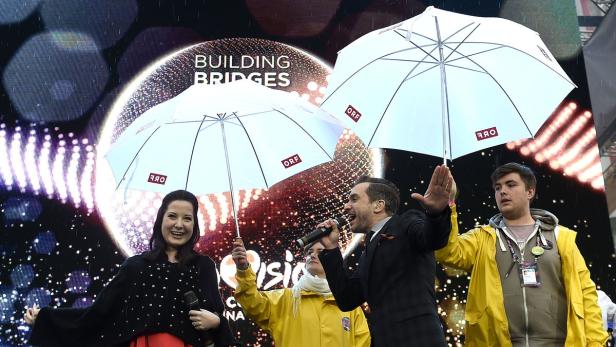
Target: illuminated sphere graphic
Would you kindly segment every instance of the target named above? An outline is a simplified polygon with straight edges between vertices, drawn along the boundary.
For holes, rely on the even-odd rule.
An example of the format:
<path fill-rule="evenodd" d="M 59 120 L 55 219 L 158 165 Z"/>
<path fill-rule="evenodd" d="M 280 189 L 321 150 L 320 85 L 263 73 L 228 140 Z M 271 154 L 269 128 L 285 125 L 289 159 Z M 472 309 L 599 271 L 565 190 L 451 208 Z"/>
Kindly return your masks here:
<path fill-rule="evenodd" d="M 144 70 L 122 91 L 108 115 L 99 139 L 96 175 L 96 195 L 97 207 L 115 242 L 127 256 L 147 250 L 152 226 L 162 199 L 161 193 L 120 189 L 116 191 L 116 183 L 104 156 L 117 138 L 130 123 L 150 108 L 174 97 L 195 83 L 222 83 L 242 78 L 249 78 L 269 87 L 295 93 L 315 104 L 319 104 L 324 93 L 330 68 L 327 64 L 299 49 L 280 43 L 258 39 L 223 39 L 202 43 L 179 50 L 155 62 Z M 240 229 L 244 242 L 264 259 L 284 258 L 284 249 L 291 249 L 297 257 L 299 250 L 293 247 L 293 240 L 310 230 L 321 220 L 342 215 L 342 206 L 354 180 L 361 175 L 373 173 L 373 154 L 352 134 L 345 131 L 338 144 L 334 161 L 312 168 L 272 186 L 268 189 L 243 190 L 235 193 Z M 196 250 L 218 261 L 229 253 L 234 235 L 233 215 L 229 191 L 199 196 L 200 206 L 199 214 L 201 234 Z M 348 244 L 350 233 L 344 233 L 343 244 Z M 182 187 L 168 187 L 170 191 Z"/>

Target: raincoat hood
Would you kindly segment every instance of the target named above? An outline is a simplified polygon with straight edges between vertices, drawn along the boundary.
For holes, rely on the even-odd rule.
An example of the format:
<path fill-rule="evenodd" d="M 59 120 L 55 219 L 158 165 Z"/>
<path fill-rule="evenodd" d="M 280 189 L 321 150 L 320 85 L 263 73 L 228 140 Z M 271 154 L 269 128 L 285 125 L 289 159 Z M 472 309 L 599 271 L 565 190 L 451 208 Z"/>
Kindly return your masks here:
<path fill-rule="evenodd" d="M 558 219 L 555 215 L 548 211 L 541 209 L 530 208 L 530 212 L 532 217 L 542 230 L 554 230 L 558 223 Z M 502 213 L 499 213 L 490 218 L 489 225 L 496 229 L 506 227 Z"/>

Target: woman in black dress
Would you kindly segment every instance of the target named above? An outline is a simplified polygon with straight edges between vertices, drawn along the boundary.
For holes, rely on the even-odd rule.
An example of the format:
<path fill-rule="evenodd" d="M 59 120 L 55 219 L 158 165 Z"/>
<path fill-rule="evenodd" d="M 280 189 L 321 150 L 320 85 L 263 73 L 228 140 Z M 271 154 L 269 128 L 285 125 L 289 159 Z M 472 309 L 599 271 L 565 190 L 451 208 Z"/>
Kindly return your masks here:
<path fill-rule="evenodd" d="M 39 346 L 113 346 L 148 347 L 225 346 L 236 345 L 228 324 L 223 315 L 224 307 L 219 291 L 215 264 L 209 257 L 198 255 L 193 249 L 199 237 L 199 224 L 197 220 L 198 204 L 197 198 L 190 192 L 179 190 L 166 194 L 158 211 L 150 241 L 150 250 L 127 259 L 117 274 L 99 294 L 92 306 L 85 308 L 28 308 L 24 316 L 27 323 L 33 326 L 30 343 Z M 190 291 L 194 292 L 200 304 L 200 310 L 190 310 L 184 295 Z"/>

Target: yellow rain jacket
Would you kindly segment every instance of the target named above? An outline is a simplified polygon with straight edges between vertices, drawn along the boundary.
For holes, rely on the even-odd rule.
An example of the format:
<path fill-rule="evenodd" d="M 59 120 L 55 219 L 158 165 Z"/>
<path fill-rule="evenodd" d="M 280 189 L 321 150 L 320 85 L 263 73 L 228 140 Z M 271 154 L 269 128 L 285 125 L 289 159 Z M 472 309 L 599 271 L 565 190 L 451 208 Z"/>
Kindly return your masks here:
<path fill-rule="evenodd" d="M 363 312 L 359 307 L 349 312 L 343 312 L 337 307 L 335 299 L 331 294 L 326 297 L 318 293 L 307 291 L 301 291 L 301 303 L 296 317 L 293 312 L 293 294 L 290 288 L 266 291 L 257 291 L 256 276 L 250 267 L 245 270 L 239 270 L 235 273 L 238 284 L 235 290 L 234 296 L 236 300 L 242 307 L 246 315 L 272 336 L 277 347 L 316 347 L 320 346 L 337 347 L 370 347 L 369 329 Z"/>
<path fill-rule="evenodd" d="M 504 305 L 502 288 L 495 258 L 497 239 L 495 228 L 488 226 L 481 226 L 458 236 L 457 210 L 453 205 L 451 217 L 452 228 L 447 246 L 435 252 L 437 260 L 444 265 L 460 269 L 471 273 L 465 313 L 466 326 L 465 335 L 465 345 L 469 347 L 482 347 L 495 346 L 504 347 L 511 346 L 508 324 Z M 590 273 L 575 243 L 576 232 L 561 226 L 557 226 L 557 245 L 561 259 L 562 273 L 568 305 L 566 347 L 604 346 L 608 337 L 607 332 L 603 330 L 602 320 L 595 285 L 590 278 Z"/>

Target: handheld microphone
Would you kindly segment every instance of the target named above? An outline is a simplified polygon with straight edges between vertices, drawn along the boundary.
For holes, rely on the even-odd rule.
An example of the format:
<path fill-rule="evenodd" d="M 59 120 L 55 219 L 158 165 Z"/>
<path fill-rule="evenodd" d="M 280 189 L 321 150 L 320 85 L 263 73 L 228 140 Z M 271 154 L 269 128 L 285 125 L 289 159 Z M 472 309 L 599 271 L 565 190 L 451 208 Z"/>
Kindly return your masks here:
<path fill-rule="evenodd" d="M 194 291 L 191 290 L 184 293 L 184 300 L 187 305 L 189 308 L 189 310 L 195 310 L 199 311 L 200 309 L 200 305 L 199 300 L 196 295 Z M 205 341 L 205 344 L 208 345 L 213 341 L 211 336 L 209 332 L 205 331 L 202 331 L 201 334 Z"/>
<path fill-rule="evenodd" d="M 189 310 L 200 310 L 200 306 L 199 301 L 194 291 L 189 291 L 184 293 L 184 300 L 187 305 L 189 308 Z"/>
<path fill-rule="evenodd" d="M 308 234 L 296 240 L 296 241 L 300 247 L 304 247 L 309 244 L 332 232 L 332 228 L 321 227 L 314 230 Z M 341 217 L 335 218 L 336 226 L 340 227 L 346 223 L 345 219 Z"/>

